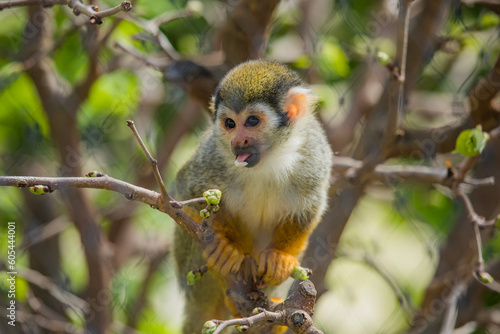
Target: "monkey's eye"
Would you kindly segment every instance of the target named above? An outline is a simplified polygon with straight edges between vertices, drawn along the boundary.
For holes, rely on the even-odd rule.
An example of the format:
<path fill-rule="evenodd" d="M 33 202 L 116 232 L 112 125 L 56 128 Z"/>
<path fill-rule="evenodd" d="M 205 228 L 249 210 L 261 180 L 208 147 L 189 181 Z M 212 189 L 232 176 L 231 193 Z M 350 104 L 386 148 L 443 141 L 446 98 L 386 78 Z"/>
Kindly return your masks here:
<path fill-rule="evenodd" d="M 249 116 L 246 121 L 245 124 L 245 126 L 252 127 L 254 127 L 258 125 L 260 121 L 258 117 L 254 116 Z"/>
<path fill-rule="evenodd" d="M 231 129 L 235 128 L 236 124 L 234 120 L 230 118 L 227 118 L 225 121 L 224 125 L 226 129 Z"/>

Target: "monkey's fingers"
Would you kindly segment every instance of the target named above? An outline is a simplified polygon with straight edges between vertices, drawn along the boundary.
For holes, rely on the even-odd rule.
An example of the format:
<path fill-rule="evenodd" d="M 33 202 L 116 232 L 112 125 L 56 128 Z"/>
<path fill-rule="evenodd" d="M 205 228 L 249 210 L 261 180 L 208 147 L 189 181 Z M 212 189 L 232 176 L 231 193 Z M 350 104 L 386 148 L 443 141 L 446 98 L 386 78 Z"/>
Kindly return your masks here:
<path fill-rule="evenodd" d="M 275 286 L 279 285 L 285 281 L 291 274 L 294 268 L 298 263 L 297 259 L 292 255 L 275 249 L 271 249 L 265 251 L 261 253 L 259 260 L 259 273 L 263 276 L 263 280 L 266 284 Z"/>
<path fill-rule="evenodd" d="M 207 266 L 210 268 L 214 268 L 216 263 L 219 259 L 221 254 L 222 254 L 224 247 L 224 245 L 218 244 L 220 245 L 215 245 L 215 247 L 211 247 L 211 248 L 206 250 L 204 254 L 207 259 Z"/>
<path fill-rule="evenodd" d="M 221 275 L 225 276 L 229 274 L 230 273 L 238 271 L 239 268 L 244 258 L 240 251 L 238 249 L 230 247 L 225 247 L 227 248 L 223 251 L 229 253 L 229 255 L 223 264 L 220 270 Z"/>
<path fill-rule="evenodd" d="M 255 260 L 250 256 L 251 255 L 246 254 L 242 265 L 238 274 L 238 280 L 243 281 L 245 284 L 251 281 L 255 283 L 256 281 L 257 283 L 257 268 Z"/>
<path fill-rule="evenodd" d="M 226 276 L 230 273 L 234 273 L 238 271 L 244 259 L 244 254 L 226 238 L 224 236 L 216 235 L 213 242 L 207 245 L 204 251 L 204 255 L 207 259 L 207 266 L 216 273 L 222 276 Z"/>

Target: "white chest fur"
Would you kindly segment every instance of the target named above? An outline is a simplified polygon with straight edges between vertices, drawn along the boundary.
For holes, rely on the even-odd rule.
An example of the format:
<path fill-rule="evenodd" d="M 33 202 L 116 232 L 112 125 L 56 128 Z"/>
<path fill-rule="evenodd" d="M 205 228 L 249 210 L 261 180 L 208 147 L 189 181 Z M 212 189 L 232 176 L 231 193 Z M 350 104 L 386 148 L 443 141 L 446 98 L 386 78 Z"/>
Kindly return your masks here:
<path fill-rule="evenodd" d="M 305 202 L 294 190 L 294 185 L 292 181 L 293 167 L 301 157 L 297 150 L 301 143 L 301 138 L 297 136 L 272 154 L 272 158 L 265 158 L 254 168 L 239 168 L 235 182 L 240 187 L 233 187 L 223 195 L 225 204 L 231 214 L 240 218 L 254 236 L 262 237 L 262 233 L 271 232 L 284 219 L 302 211 Z"/>

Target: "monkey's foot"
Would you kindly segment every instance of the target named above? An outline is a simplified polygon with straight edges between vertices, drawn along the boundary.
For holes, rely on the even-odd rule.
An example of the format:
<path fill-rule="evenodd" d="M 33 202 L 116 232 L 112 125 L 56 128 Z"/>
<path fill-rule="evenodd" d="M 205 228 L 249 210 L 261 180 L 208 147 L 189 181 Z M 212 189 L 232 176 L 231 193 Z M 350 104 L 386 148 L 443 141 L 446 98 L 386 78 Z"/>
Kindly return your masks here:
<path fill-rule="evenodd" d="M 275 249 L 264 250 L 260 255 L 259 262 L 259 274 L 262 275 L 264 283 L 274 286 L 280 285 L 282 283 L 290 276 L 292 272 L 294 267 L 298 265 L 298 262 L 295 256 L 279 250 Z"/>
<path fill-rule="evenodd" d="M 245 255 L 233 244 L 224 236 L 216 233 L 214 240 L 205 248 L 204 255 L 207 259 L 207 266 L 209 268 L 222 276 L 226 276 L 230 273 L 233 274 L 237 273 L 240 268 L 242 263 L 245 259 Z"/>

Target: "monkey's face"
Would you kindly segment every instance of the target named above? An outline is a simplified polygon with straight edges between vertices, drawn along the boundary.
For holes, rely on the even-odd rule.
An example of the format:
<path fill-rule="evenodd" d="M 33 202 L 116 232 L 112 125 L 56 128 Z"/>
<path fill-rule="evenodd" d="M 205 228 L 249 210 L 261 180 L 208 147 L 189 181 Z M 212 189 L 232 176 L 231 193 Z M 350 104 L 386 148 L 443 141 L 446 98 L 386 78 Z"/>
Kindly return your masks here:
<path fill-rule="evenodd" d="M 282 145 L 290 138 L 291 129 L 296 127 L 306 115 L 311 100 L 309 91 L 296 73 L 279 63 L 258 60 L 242 63 L 229 72 L 220 83 L 213 98 L 211 108 L 214 116 L 216 136 L 230 157 L 234 157 L 234 162 L 237 167 L 245 167 L 249 168 L 261 165 L 269 166 L 280 162 L 279 158 L 286 155 L 288 151 L 297 149 Z"/>
<path fill-rule="evenodd" d="M 246 167 L 248 168 L 255 167 L 266 155 L 271 146 L 269 135 L 275 126 L 276 121 L 273 118 L 273 114 L 268 106 L 261 104 L 256 104 L 247 107 L 238 113 L 224 106 L 220 106 L 217 119 L 218 129 L 219 134 L 223 137 L 235 159 L 234 162 L 237 167 Z"/>

